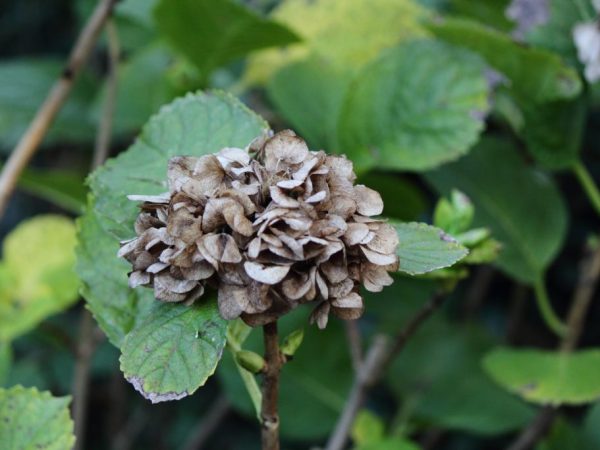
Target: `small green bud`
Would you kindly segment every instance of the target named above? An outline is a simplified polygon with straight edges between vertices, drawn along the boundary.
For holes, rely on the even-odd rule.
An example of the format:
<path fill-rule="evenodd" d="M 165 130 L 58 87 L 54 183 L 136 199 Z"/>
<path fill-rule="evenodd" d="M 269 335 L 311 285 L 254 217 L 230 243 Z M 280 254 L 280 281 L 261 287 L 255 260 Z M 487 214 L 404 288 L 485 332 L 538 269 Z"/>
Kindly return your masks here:
<path fill-rule="evenodd" d="M 281 351 L 284 355 L 289 356 L 293 356 L 302 343 L 304 335 L 304 330 L 301 328 L 291 332 L 289 335 L 285 337 L 281 346 Z"/>
<path fill-rule="evenodd" d="M 254 352 L 245 350 L 241 350 L 235 353 L 235 359 L 238 364 L 245 369 L 252 373 L 258 373 L 262 371 L 265 366 L 265 362 L 262 356 Z"/>
<path fill-rule="evenodd" d="M 475 228 L 455 236 L 456 240 L 463 245 L 469 248 L 475 247 L 481 243 L 491 235 L 490 229 L 484 228 Z"/>
<path fill-rule="evenodd" d="M 474 214 L 474 208 L 469 198 L 463 193 L 457 190 L 453 190 L 449 200 L 445 198 L 440 199 L 437 204 L 434 213 L 434 225 L 442 229 L 451 234 L 458 234 L 467 230 L 472 222 Z"/>

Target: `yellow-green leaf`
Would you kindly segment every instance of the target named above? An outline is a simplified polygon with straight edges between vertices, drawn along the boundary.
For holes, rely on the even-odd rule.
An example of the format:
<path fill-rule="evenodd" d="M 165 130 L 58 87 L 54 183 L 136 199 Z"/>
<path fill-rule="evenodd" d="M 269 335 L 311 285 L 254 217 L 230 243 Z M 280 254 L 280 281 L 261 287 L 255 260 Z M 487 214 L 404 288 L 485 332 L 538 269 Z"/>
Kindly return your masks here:
<path fill-rule="evenodd" d="M 4 258 L 0 265 L 0 340 L 9 340 L 28 331 L 48 316 L 63 310 L 76 300 L 79 282 L 74 272 L 75 227 L 72 220 L 65 217 L 54 215 L 46 215 L 33 218 L 22 223 L 6 237 L 3 247 Z"/>

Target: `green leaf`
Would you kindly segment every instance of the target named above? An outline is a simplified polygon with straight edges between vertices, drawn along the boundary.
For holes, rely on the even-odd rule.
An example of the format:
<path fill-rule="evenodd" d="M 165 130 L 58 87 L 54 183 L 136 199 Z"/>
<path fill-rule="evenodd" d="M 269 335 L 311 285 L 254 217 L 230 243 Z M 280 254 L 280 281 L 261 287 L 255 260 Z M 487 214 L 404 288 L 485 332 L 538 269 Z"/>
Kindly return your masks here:
<path fill-rule="evenodd" d="M 434 212 L 434 225 L 442 229 L 451 234 L 463 233 L 468 229 L 472 222 L 474 215 L 474 208 L 469 198 L 463 193 L 454 189 L 450 195 L 449 199 L 443 198 L 439 200 Z"/>
<path fill-rule="evenodd" d="M 514 41 L 508 36 L 491 28 L 469 20 L 447 18 L 430 24 L 429 28 L 437 36 L 453 44 L 460 45 L 480 54 L 491 66 L 509 78 L 512 89 L 519 97 L 532 100 L 536 102 L 545 102 L 572 98 L 581 92 L 582 84 L 577 72 L 563 63 L 559 56 L 545 50 L 525 47 Z"/>
<path fill-rule="evenodd" d="M 468 254 L 468 250 L 454 239 L 438 228 L 426 224 L 413 222 L 411 223 L 394 223 L 400 242 L 397 252 L 400 260 L 399 271 L 412 275 L 422 274 L 446 267 L 450 267 Z"/>
<path fill-rule="evenodd" d="M 12 350 L 10 342 L 0 342 L 0 386 L 4 385 L 9 375 L 13 357 L 12 356 Z"/>
<path fill-rule="evenodd" d="M 128 285 L 127 273 L 130 268 L 126 261 L 116 257 L 119 247 L 119 241 L 114 235 L 104 230 L 100 224 L 99 218 L 94 210 L 94 203 L 90 196 L 90 203 L 84 215 L 77 220 L 78 236 L 78 244 L 76 250 L 77 260 L 76 271 L 80 278 L 82 283 L 81 293 L 99 325 L 106 334 L 111 343 L 117 347 L 121 347 L 124 338 L 135 326 L 143 321 L 153 303 L 153 292 L 149 289 L 130 289 Z"/>
<path fill-rule="evenodd" d="M 12 149 L 24 133 L 39 107 L 48 94 L 54 82 L 60 77 L 64 64 L 63 60 L 48 60 L 24 59 L 18 60 L 6 61 L 0 64 L 0 147 Z M 94 124 L 87 119 L 88 110 L 96 88 L 94 80 L 84 74 L 77 82 L 66 103 L 57 116 L 44 139 L 44 144 L 51 144 L 59 142 L 85 142 L 92 141 L 94 136 Z"/>
<path fill-rule="evenodd" d="M 483 361 L 484 368 L 495 381 L 506 389 L 531 402 L 547 405 L 560 405 L 564 404 L 575 405 L 588 403 L 596 400 L 600 395 L 600 386 L 598 382 L 600 375 L 600 350 L 596 349 L 584 350 L 573 353 L 563 353 L 538 350 L 499 348 L 487 354 Z"/>
<path fill-rule="evenodd" d="M 124 336 L 136 326 L 152 303 L 153 292 L 147 288 L 129 289 L 127 281 L 128 264 L 116 257 L 120 240 L 130 238 L 134 235 L 133 224 L 138 212 L 137 205 L 126 198 L 127 194 L 156 194 L 164 192 L 168 159 L 176 155 L 200 155 L 214 152 L 225 147 L 243 147 L 267 128 L 267 123 L 232 97 L 222 93 L 200 94 L 178 99 L 166 106 L 145 125 L 141 135 L 129 150 L 110 160 L 92 175 L 90 181 L 93 197 L 87 212 L 80 221 L 78 236 L 79 240 L 77 272 L 84 282 L 83 295 L 98 322 L 113 344 L 121 346 Z"/>
<path fill-rule="evenodd" d="M 267 92 L 275 107 L 293 126 L 298 133 L 305 138 L 312 148 L 319 148 L 332 149 L 336 147 L 337 135 L 337 121 L 344 96 L 352 78 L 352 72 L 338 68 L 326 60 L 313 57 L 308 59 L 292 63 L 285 66 L 274 75 L 267 84 Z"/>
<path fill-rule="evenodd" d="M 400 42 L 427 35 L 420 21 L 429 14 L 426 9 L 410 0 L 372 0 L 368 2 L 361 0 L 283 0 L 273 12 L 272 18 L 286 25 L 303 39 L 301 43 L 285 49 L 285 51 L 271 50 L 264 51 L 250 57 L 245 79 L 249 83 L 264 83 L 280 68 L 293 62 L 304 59 L 309 54 L 329 62 L 332 66 L 351 70 L 359 68 L 377 56 L 381 50 L 392 47 Z"/>
<path fill-rule="evenodd" d="M 252 328 L 245 324 L 240 318 L 230 322 L 228 328 L 226 337 L 228 349 L 233 357 L 232 359 L 245 389 L 251 401 L 257 418 L 259 422 L 261 421 L 262 393 L 254 374 L 247 370 L 239 364 L 235 357 L 235 353 L 241 350 L 244 343 L 251 333 Z"/>
<path fill-rule="evenodd" d="M 600 446 L 600 402 L 596 402 L 595 404 L 591 406 L 586 415 L 583 424 L 583 434 L 590 445 L 590 448 L 594 448 Z"/>
<path fill-rule="evenodd" d="M 73 269 L 75 261 L 74 249 L 76 241 L 74 223 L 66 217 L 51 215 L 42 215 L 23 222 L 6 237 L 3 246 L 4 259 L 0 265 L 0 340 L 10 340 L 30 330 L 47 317 L 65 309 L 77 300 L 79 283 Z"/>
<path fill-rule="evenodd" d="M 504 245 L 497 262 L 501 269 L 522 282 L 532 284 L 541 276 L 561 248 L 567 229 L 568 216 L 562 196 L 551 179 L 533 168 L 528 167 L 511 144 L 500 140 L 486 139 L 472 151 L 470 155 L 460 161 L 426 175 L 426 179 L 441 194 L 446 195 L 453 189 L 459 189 L 467 194 L 475 206 L 474 226 L 490 228 L 494 237 Z"/>
<path fill-rule="evenodd" d="M 298 38 L 292 31 L 277 23 L 263 18 L 244 6 L 232 0 L 221 0 L 217 2 L 209 0 L 160 0 L 154 11 L 158 28 L 173 45 L 201 70 L 205 76 L 218 67 L 254 50 L 296 42 Z"/>
<path fill-rule="evenodd" d="M 354 80 L 349 89 L 341 111 L 338 132 L 340 147 L 359 167 L 372 166 L 404 170 L 422 170 L 435 167 L 464 155 L 477 140 L 484 126 L 483 117 L 487 107 L 487 86 L 483 73 L 484 65 L 478 57 L 464 50 L 437 41 L 413 41 L 388 51 L 362 71 Z"/>
<path fill-rule="evenodd" d="M 488 0 L 480 2 L 473 2 L 469 0 L 450 0 L 452 13 L 462 16 L 472 18 L 480 22 L 498 29 L 508 31 L 514 26 L 506 16 L 506 9 L 511 1 L 507 0 Z"/>
<path fill-rule="evenodd" d="M 351 434 L 353 442 L 358 445 L 362 445 L 380 442 L 384 437 L 385 427 L 383 421 L 369 410 L 363 409 L 357 415 L 352 427 Z"/>
<path fill-rule="evenodd" d="M 27 450 L 34 449 L 63 450 L 72 448 L 75 442 L 75 437 L 73 433 L 73 422 L 70 417 L 68 406 L 70 402 L 70 397 L 52 397 L 49 392 L 40 392 L 36 389 L 26 389 L 19 385 L 10 389 L 0 389 L 0 434 L 2 438 L 0 442 L 0 450 Z"/>
<path fill-rule="evenodd" d="M 24 171 L 19 180 L 19 187 L 25 191 L 51 202 L 74 214 L 80 214 L 85 207 L 87 190 L 84 184 L 83 177 L 78 174 L 72 172 L 61 170 L 51 170 L 33 169 L 31 168 Z"/>
<path fill-rule="evenodd" d="M 587 108 L 585 95 L 571 101 L 558 101 L 541 104 L 523 103 L 521 107 L 525 123 L 521 130 L 521 134 L 526 142 L 529 152 L 543 165 L 551 169 L 559 169 L 568 168 L 578 161 L 587 117 Z"/>
<path fill-rule="evenodd" d="M 205 300 L 192 306 L 167 304 L 156 302 L 146 320 L 127 335 L 122 345 L 121 368 L 127 380 L 147 399 L 153 403 L 181 399 L 194 393 L 213 374 L 220 359 L 226 342 L 225 338 L 227 322 L 220 317 L 215 302 Z"/>
<path fill-rule="evenodd" d="M 420 450 L 420 447 L 414 443 L 405 439 L 399 438 L 388 438 L 377 442 L 358 446 L 355 450 Z"/>

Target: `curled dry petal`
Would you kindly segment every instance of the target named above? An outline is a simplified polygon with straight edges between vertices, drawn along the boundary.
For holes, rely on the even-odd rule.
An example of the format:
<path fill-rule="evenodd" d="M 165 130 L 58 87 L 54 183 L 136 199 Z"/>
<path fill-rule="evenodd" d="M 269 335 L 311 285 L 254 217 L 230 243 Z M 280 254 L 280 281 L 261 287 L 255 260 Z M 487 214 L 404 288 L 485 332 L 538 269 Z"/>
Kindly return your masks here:
<path fill-rule="evenodd" d="M 259 263 L 250 261 L 246 261 L 244 264 L 244 268 L 247 274 L 253 279 L 264 284 L 273 285 L 278 283 L 284 279 L 290 269 L 290 266 L 273 266 L 269 267 Z"/>
<path fill-rule="evenodd" d="M 371 216 L 380 215 L 383 211 L 383 202 L 379 193 L 363 185 L 356 185 L 354 188 L 356 198 L 357 212 L 362 215 L 367 216 Z"/>

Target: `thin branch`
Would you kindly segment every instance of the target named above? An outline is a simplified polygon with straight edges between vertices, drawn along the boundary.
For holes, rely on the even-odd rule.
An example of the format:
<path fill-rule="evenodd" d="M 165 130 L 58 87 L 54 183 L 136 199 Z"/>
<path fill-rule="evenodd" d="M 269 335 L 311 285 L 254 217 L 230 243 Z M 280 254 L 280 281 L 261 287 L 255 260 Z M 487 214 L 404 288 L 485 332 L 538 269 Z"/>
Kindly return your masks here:
<path fill-rule="evenodd" d="M 598 283 L 600 275 L 600 245 L 596 245 L 596 248 L 583 261 L 581 265 L 581 273 L 577 288 L 574 293 L 572 304 L 568 315 L 567 322 L 568 331 L 561 345 L 561 350 L 569 352 L 574 350 L 579 340 L 582 333 L 586 315 Z"/>
<path fill-rule="evenodd" d="M 567 327 L 558 316 L 554 310 L 551 303 L 545 286 L 545 282 L 543 278 L 539 276 L 534 285 L 535 296 L 538 308 L 544 322 L 548 327 L 551 330 L 559 337 L 564 337 L 567 331 Z"/>
<path fill-rule="evenodd" d="M 345 446 L 351 428 L 356 416 L 362 405 L 366 396 L 367 391 L 378 381 L 381 366 L 386 357 L 388 350 L 388 339 L 384 336 L 376 336 L 355 379 L 343 411 L 327 444 L 326 450 L 342 450 Z"/>
<path fill-rule="evenodd" d="M 222 396 L 217 399 L 208 412 L 203 418 L 191 435 L 187 442 L 184 446 L 184 450 L 199 450 L 203 448 L 210 437 L 218 427 L 231 410 L 231 404 L 225 396 Z"/>
<path fill-rule="evenodd" d="M 401 331 L 395 337 L 393 345 L 387 355 L 380 369 L 381 373 L 378 375 L 378 379 L 384 371 L 385 371 L 421 326 L 433 313 L 439 309 L 447 297 L 447 294 L 442 291 L 438 291 L 433 296 L 415 315 Z"/>
<path fill-rule="evenodd" d="M 110 14 L 117 0 L 101 0 L 76 41 L 66 66 L 60 77 L 54 85 L 43 104 L 41 105 L 29 127 L 13 151 L 0 175 L 0 218 L 6 209 L 8 201 L 23 170 L 35 153 L 47 132 L 51 124 L 67 98 L 73 86 L 75 80 L 89 56 L 96 42 L 102 28 Z"/>
<path fill-rule="evenodd" d="M 534 420 L 506 450 L 527 450 L 532 448 L 540 438 L 544 436 L 549 430 L 556 414 L 556 408 L 551 406 L 547 406 L 542 408 Z"/>
<path fill-rule="evenodd" d="M 361 366 L 362 362 L 362 340 L 357 320 L 346 320 L 345 323 L 346 334 L 351 357 L 354 370 L 358 372 Z"/>
<path fill-rule="evenodd" d="M 587 252 L 580 265 L 580 277 L 574 292 L 567 320 L 567 332 L 563 338 L 560 347 L 561 351 L 569 353 L 575 349 L 579 341 L 583 329 L 584 321 L 600 276 L 600 245 L 596 245 L 595 249 Z M 527 450 L 533 447 L 549 431 L 558 410 L 550 405 L 542 408 L 534 420 L 517 438 L 506 450 Z"/>
<path fill-rule="evenodd" d="M 261 426 L 262 446 L 263 450 L 280 450 L 279 435 L 279 419 L 278 410 L 279 380 L 280 372 L 283 361 L 279 348 L 277 323 L 276 321 L 267 324 L 263 326 L 263 330 L 265 353 L 265 365 L 262 390 L 263 394 L 262 399 L 261 416 L 262 422 Z"/>
<path fill-rule="evenodd" d="M 108 73 L 106 79 L 106 95 L 103 106 L 102 115 L 100 119 L 98 132 L 96 138 L 93 162 L 93 168 L 99 167 L 106 160 L 109 155 L 113 124 L 113 118 L 117 94 L 117 83 L 118 69 L 120 54 L 120 47 L 117 30 L 112 20 L 108 20 L 106 24 L 106 31 L 108 46 Z"/>
<path fill-rule="evenodd" d="M 363 403 L 369 389 L 379 381 L 389 366 L 419 329 L 434 312 L 440 308 L 447 296 L 444 292 L 440 291 L 435 294 L 415 315 L 396 336 L 392 344 L 388 346 L 388 339 L 378 335 L 374 340 L 355 379 L 355 381 L 342 413 L 328 442 L 326 450 L 341 450 L 344 446 L 355 418 Z"/>
<path fill-rule="evenodd" d="M 91 362 L 97 343 L 94 337 L 94 330 L 95 326 L 94 319 L 88 311 L 84 308 L 80 321 L 79 337 L 76 355 L 73 388 L 73 410 L 74 432 L 77 440 L 73 450 L 79 450 L 85 448 L 85 435 L 89 385 L 89 375 Z"/>

